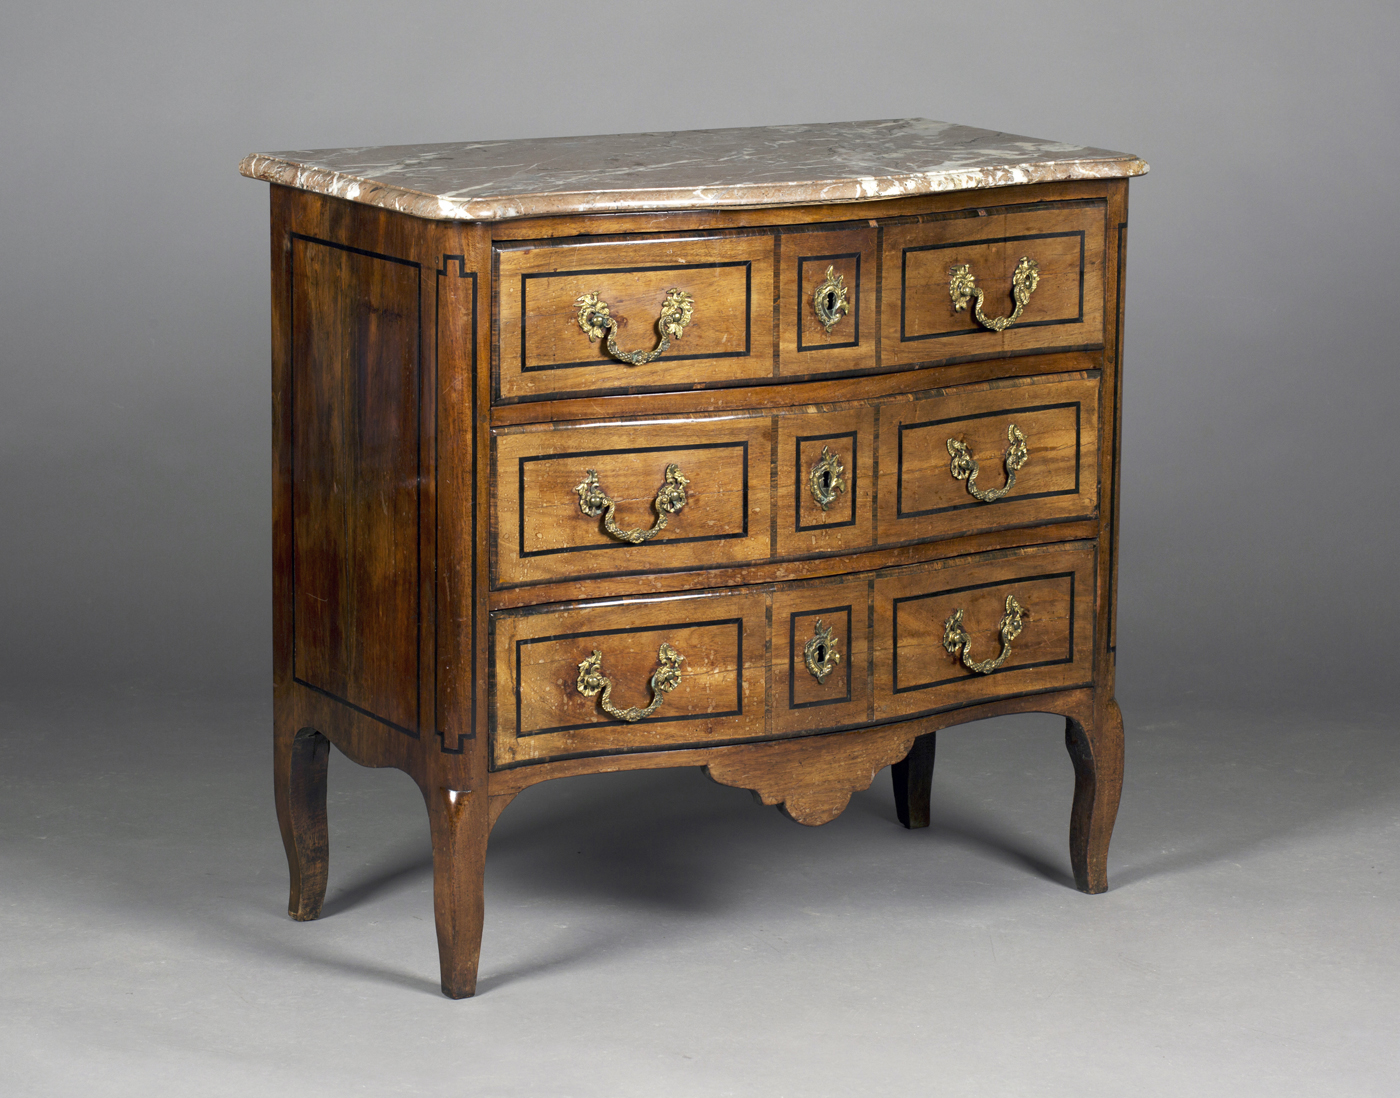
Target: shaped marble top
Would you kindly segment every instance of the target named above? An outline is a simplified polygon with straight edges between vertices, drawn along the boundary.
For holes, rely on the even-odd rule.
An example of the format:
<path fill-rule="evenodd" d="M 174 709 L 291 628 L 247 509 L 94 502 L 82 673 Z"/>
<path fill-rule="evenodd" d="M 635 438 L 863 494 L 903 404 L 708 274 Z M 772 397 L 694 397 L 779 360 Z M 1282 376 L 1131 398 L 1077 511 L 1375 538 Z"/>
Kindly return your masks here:
<path fill-rule="evenodd" d="M 895 120 L 302 151 L 248 155 L 239 166 L 245 176 L 428 218 L 478 221 L 591 212 L 669 210 L 846 202 L 1051 181 L 1127 177 L 1145 174 L 1149 166 L 1133 155 L 922 119 Z"/>

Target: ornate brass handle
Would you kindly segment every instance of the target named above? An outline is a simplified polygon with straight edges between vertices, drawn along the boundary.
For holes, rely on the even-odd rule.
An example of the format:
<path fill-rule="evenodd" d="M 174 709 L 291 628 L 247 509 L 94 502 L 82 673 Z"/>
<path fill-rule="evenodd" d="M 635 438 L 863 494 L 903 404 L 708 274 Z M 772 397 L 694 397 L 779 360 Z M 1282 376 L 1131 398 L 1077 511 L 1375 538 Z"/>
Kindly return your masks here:
<path fill-rule="evenodd" d="M 1004 487 L 984 490 L 977 488 L 976 483 L 979 472 L 979 464 L 972 456 L 966 444 L 960 440 L 949 438 L 946 444 L 950 457 L 950 473 L 955 479 L 967 482 L 967 489 L 972 496 L 982 502 L 993 502 L 1006 496 L 1014 487 L 1017 471 L 1025 465 L 1028 459 L 1027 438 L 1013 423 L 1009 423 L 1007 432 L 1008 444 L 1003 460 L 1007 480 Z"/>
<path fill-rule="evenodd" d="M 685 488 L 690 483 L 675 463 L 666 466 L 664 481 L 655 498 L 654 503 L 658 518 L 650 529 L 639 528 L 628 530 L 620 529 L 615 522 L 616 503 L 601 487 L 595 469 L 588 469 L 585 480 L 573 489 L 580 496 L 579 505 L 582 512 L 591 517 L 603 516 L 603 525 L 606 532 L 618 540 L 633 544 L 638 544 L 648 541 L 666 527 L 669 515 L 679 512 L 687 502 Z"/>
<path fill-rule="evenodd" d="M 1019 319 L 1038 283 L 1039 277 L 1038 264 L 1028 257 L 1022 256 L 1012 276 L 1012 287 L 1015 310 L 1008 316 L 988 319 L 983 313 L 984 293 L 976 284 L 968 264 L 956 265 L 950 268 L 950 293 L 955 311 L 963 311 L 971 298 L 975 294 L 974 317 L 978 323 L 993 331 L 1001 332 Z"/>
<path fill-rule="evenodd" d="M 597 292 L 588 293 L 575 301 L 578 308 L 577 322 L 592 342 L 606 335 L 605 344 L 608 353 L 618 360 L 631 365 L 642 365 L 655 360 L 668 349 L 672 338 L 681 339 L 685 327 L 691 322 L 693 310 L 693 296 L 679 289 L 671 288 L 667 292 L 656 327 L 660 341 L 652 351 L 623 352 L 616 344 L 617 322 L 610 314 L 608 304 L 601 300 Z"/>
<path fill-rule="evenodd" d="M 1007 594 L 1005 605 L 1005 612 L 1000 623 L 1001 652 L 997 657 L 978 661 L 972 659 L 970 655 L 970 637 L 962 625 L 963 609 L 957 609 L 945 623 L 944 647 L 950 654 L 960 657 L 964 666 L 975 673 L 988 674 L 1002 666 L 1010 655 L 1012 642 L 1018 637 L 1029 614 L 1015 599 L 1013 595 Z"/>
<path fill-rule="evenodd" d="M 680 663 L 685 659 L 667 643 L 660 644 L 658 656 L 659 665 L 650 680 L 652 702 L 644 709 L 633 707 L 619 709 L 611 704 L 610 698 L 613 682 L 602 673 L 602 653 L 598 650 L 592 651 L 591 655 L 579 664 L 577 690 L 586 697 L 595 697 L 601 692 L 600 704 L 605 712 L 616 719 L 629 723 L 635 723 L 651 715 L 659 708 L 666 694 L 681 684 Z"/>
<path fill-rule="evenodd" d="M 834 271 L 834 266 L 829 265 L 824 280 L 816 288 L 813 295 L 813 307 L 817 317 L 828 335 L 836 324 L 849 310 L 846 287 L 843 276 Z"/>
<path fill-rule="evenodd" d="M 841 656 L 835 649 L 835 641 L 832 629 L 824 625 L 822 619 L 816 619 L 813 637 L 808 640 L 804 648 L 804 660 L 809 671 L 817 680 L 819 684 L 824 684 L 824 680 L 841 660 Z"/>
<path fill-rule="evenodd" d="M 844 480 L 844 467 L 838 456 L 832 453 L 825 444 L 821 456 L 809 472 L 809 485 L 812 496 L 825 512 L 838 494 L 846 490 L 846 484 Z"/>

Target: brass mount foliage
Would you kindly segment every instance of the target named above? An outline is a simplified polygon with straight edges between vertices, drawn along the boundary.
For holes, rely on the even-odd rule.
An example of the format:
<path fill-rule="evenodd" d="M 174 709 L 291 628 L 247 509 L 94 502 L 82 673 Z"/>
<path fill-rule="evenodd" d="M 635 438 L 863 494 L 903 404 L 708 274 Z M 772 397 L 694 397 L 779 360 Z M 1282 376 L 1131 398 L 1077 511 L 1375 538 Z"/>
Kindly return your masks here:
<path fill-rule="evenodd" d="M 592 342 L 604 337 L 607 352 L 617 360 L 632 365 L 643 365 L 660 357 L 670 346 L 671 338 L 680 339 L 686 326 L 691 322 L 694 305 L 693 296 L 677 288 L 672 288 L 667 291 L 656 326 L 659 342 L 652 351 L 624 352 L 616 344 L 617 320 L 611 317 L 608 304 L 600 298 L 598 292 L 590 292 L 577 299 L 577 322 Z"/>
<path fill-rule="evenodd" d="M 844 467 L 837 455 L 832 452 L 825 444 L 821 455 L 810 471 L 809 478 L 810 491 L 815 500 L 825 512 L 830 504 L 834 502 L 840 492 L 846 491 L 846 483 L 844 479 Z"/>
<path fill-rule="evenodd" d="M 814 311 L 828 336 L 837 322 L 849 311 L 847 292 L 843 276 L 834 271 L 834 266 L 829 265 L 824 279 L 815 289 L 812 300 Z"/>
<path fill-rule="evenodd" d="M 997 657 L 976 661 L 970 655 L 971 639 L 962 624 L 964 611 L 958 608 L 945 623 L 944 647 L 951 655 L 960 656 L 962 664 L 969 670 L 979 674 L 989 674 L 1002 666 L 1010 655 L 1012 643 L 1019 635 L 1029 614 L 1012 595 L 1008 593 L 1005 603 L 1005 611 L 999 626 L 1001 650 Z"/>
<path fill-rule="evenodd" d="M 681 684 L 680 664 L 685 658 L 664 641 L 659 648 L 657 668 L 649 680 L 653 699 L 647 707 L 620 709 L 612 705 L 610 698 L 613 682 L 602 672 L 602 653 L 594 649 L 590 656 L 579 663 L 579 673 L 576 686 L 579 692 L 588 698 L 601 694 L 600 705 L 606 713 L 616 719 L 629 723 L 635 723 L 653 714 L 659 707 L 668 693 Z"/>
<path fill-rule="evenodd" d="M 804 658 L 807 669 L 817 680 L 819 684 L 823 684 L 826 678 L 840 662 L 841 656 L 835 649 L 835 641 L 832 629 L 824 625 L 821 618 L 816 620 L 813 637 L 808 640 L 804 648 Z"/>
<path fill-rule="evenodd" d="M 1025 465 L 1028 459 L 1027 438 L 1014 423 L 1010 423 L 1007 430 L 1008 446 L 1003 458 L 1006 480 L 1004 487 L 992 489 L 979 489 L 976 485 L 980 465 L 972 456 L 965 442 L 950 437 L 946 443 L 950 458 L 950 473 L 956 480 L 966 481 L 968 492 L 981 502 L 994 502 L 1006 496 L 1014 487 L 1017 471 Z"/>
<path fill-rule="evenodd" d="M 616 502 L 602 489 L 595 469 L 588 469 L 585 479 L 573 489 L 579 496 L 579 505 L 582 512 L 591 517 L 603 516 L 603 529 L 615 539 L 632 544 L 639 544 L 650 540 L 666 527 L 669 515 L 679 512 L 688 501 L 685 490 L 690 481 L 681 472 L 677 464 L 667 464 L 663 485 L 659 488 L 653 504 L 657 513 L 657 520 L 650 529 L 637 528 L 628 530 L 620 529 L 615 522 Z"/>
<path fill-rule="evenodd" d="M 1038 284 L 1039 278 L 1038 264 L 1028 257 L 1022 256 L 1012 276 L 1012 288 L 1015 310 L 1008 316 L 988 318 L 983 314 L 984 293 L 976 284 L 969 264 L 956 265 L 950 268 L 950 283 L 949 288 L 954 310 L 959 313 L 966 308 L 971 298 L 975 295 L 974 317 L 978 323 L 993 331 L 1001 332 L 1018 320 Z"/>

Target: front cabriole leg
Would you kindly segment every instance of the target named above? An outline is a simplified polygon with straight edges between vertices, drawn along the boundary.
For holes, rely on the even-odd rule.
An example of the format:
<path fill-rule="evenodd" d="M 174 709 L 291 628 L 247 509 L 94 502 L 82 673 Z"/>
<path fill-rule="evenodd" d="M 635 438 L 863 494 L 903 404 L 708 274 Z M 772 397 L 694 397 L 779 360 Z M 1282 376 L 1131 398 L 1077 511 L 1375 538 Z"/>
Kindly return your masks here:
<path fill-rule="evenodd" d="M 1107 890 L 1107 854 L 1121 794 L 1123 773 L 1123 727 L 1121 711 L 1115 700 L 1110 698 L 1091 709 L 1085 718 L 1066 717 L 1066 743 L 1075 771 L 1075 785 L 1070 832 L 1070 855 L 1076 886 L 1085 893 L 1096 894 Z"/>
<path fill-rule="evenodd" d="M 454 1000 L 469 997 L 475 993 L 484 915 L 484 873 L 486 848 L 490 825 L 485 794 L 440 787 L 423 789 L 430 821 L 434 871 L 434 905 L 443 993 Z"/>

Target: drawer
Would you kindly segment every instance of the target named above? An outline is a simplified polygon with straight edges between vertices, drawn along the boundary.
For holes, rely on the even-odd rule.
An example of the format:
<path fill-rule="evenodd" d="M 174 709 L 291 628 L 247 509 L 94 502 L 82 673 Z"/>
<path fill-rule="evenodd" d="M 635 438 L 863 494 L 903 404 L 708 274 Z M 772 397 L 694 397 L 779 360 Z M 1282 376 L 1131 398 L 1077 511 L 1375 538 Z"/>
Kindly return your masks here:
<path fill-rule="evenodd" d="M 947 389 L 926 399 L 881 407 L 878 542 L 887 545 L 1093 517 L 1097 512 L 1100 379 L 1097 374 L 1079 374 Z"/>
<path fill-rule="evenodd" d="M 746 592 L 603 604 L 540 612 L 499 612 L 491 617 L 492 760 L 497 768 L 546 759 L 734 742 L 764 736 L 766 700 L 766 593 Z M 605 701 L 616 711 L 656 709 L 635 722 L 612 717 L 604 708 Z M 584 663 L 592 658 L 593 690 L 579 689 Z M 657 680 L 669 670 L 674 672 L 670 682 Z"/>
<path fill-rule="evenodd" d="M 493 254 L 498 291 L 494 375 L 495 399 L 506 403 L 562 396 L 673 390 L 772 378 L 774 370 L 773 335 L 774 237 L 768 233 L 654 237 L 627 241 L 576 240 L 498 245 Z M 639 365 L 621 361 L 608 351 L 608 334 L 621 353 L 653 352 L 662 343 L 658 325 L 672 289 L 689 296 L 689 312 L 679 334 L 657 358 Z M 581 306 L 589 294 L 599 303 L 581 309 L 596 339 L 580 321 Z M 603 306 L 616 327 L 610 331 L 599 308 Z"/>
<path fill-rule="evenodd" d="M 678 422 L 655 421 L 502 431 L 494 436 L 493 586 L 502 587 L 567 579 L 705 568 L 767 559 L 770 554 L 771 415 L 753 415 Z"/>
<path fill-rule="evenodd" d="M 1096 560 L 1095 542 L 1086 542 L 988 554 L 880 573 L 873 582 L 873 715 L 876 720 L 898 719 L 1013 696 L 1090 684 L 1092 679 Z"/>
<path fill-rule="evenodd" d="M 780 301 L 778 373 L 786 379 L 834 373 L 873 372 L 877 366 L 877 230 L 869 225 L 836 229 L 787 228 L 779 234 Z"/>
<path fill-rule="evenodd" d="M 497 589 L 566 580 L 720 568 L 777 559 L 812 557 L 1093 517 L 1098 511 L 1099 375 L 1079 373 L 936 390 L 922 396 L 697 418 L 499 428 L 493 434 L 492 586 Z"/>
<path fill-rule="evenodd" d="M 1102 199 L 1017 206 L 976 208 L 884 227 L 882 249 L 883 286 L 881 316 L 883 366 L 890 368 L 987 357 L 1101 348 L 1103 344 L 1106 204 Z M 1019 317 L 1002 331 L 991 330 L 975 319 L 978 306 L 975 292 L 960 310 L 951 291 L 954 269 L 966 267 L 973 286 L 985 296 L 980 307 L 988 322 L 1013 315 L 1013 285 L 1023 256 L 1035 264 L 1039 275 Z"/>
<path fill-rule="evenodd" d="M 708 746 L 813 734 L 923 715 L 969 704 L 1084 685 L 1092 680 L 1096 545 L 1090 541 L 967 557 L 839 577 L 717 592 L 497 612 L 491 615 L 491 751 L 495 768 L 568 757 Z"/>

